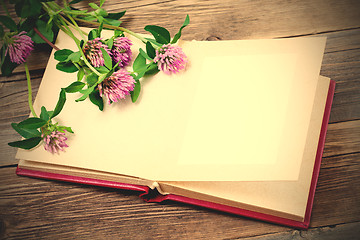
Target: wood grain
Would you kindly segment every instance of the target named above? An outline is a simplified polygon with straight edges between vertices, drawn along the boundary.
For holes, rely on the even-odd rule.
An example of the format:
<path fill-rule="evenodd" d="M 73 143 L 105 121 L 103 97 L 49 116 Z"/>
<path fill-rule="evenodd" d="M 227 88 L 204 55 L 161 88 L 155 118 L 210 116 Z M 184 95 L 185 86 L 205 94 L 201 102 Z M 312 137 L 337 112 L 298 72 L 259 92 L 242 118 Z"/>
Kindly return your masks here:
<path fill-rule="evenodd" d="M 105 2 L 104 8 L 110 12 L 128 11 L 123 19 L 123 26 L 138 32 L 145 33 L 144 26 L 151 24 L 159 25 L 167 28 L 174 35 L 185 19 L 186 14 L 190 15 L 191 23 L 183 33 L 183 39 L 190 40 L 205 40 L 210 37 L 216 37 L 223 40 L 236 39 L 247 39 L 274 38 L 314 34 L 356 28 L 360 27 L 359 1 L 346 0 L 342 1 L 330 0 L 298 0 L 286 1 L 282 0 L 264 1 L 253 1 L 249 0 L 239 1 L 228 0 L 216 1 L 196 0 L 198 1 L 187 0 L 177 1 L 173 0 L 163 1 L 150 0 L 132 1 L 112 1 Z M 48 53 L 39 51 L 35 53 L 40 60 L 30 62 L 30 69 L 40 69 L 45 67 L 47 60 Z M 75 5 L 82 9 L 90 9 L 87 4 L 89 0 Z M 16 71 L 25 71 L 21 65 Z M 10 9 L 11 16 L 15 16 L 15 11 Z"/>
<path fill-rule="evenodd" d="M 41 238 L 85 238 L 93 236 L 97 238 L 111 237 L 116 238 L 137 232 L 140 239 L 150 236 L 154 238 L 179 239 L 187 238 L 196 239 L 207 238 L 222 239 L 232 239 L 281 232 L 295 232 L 287 228 L 195 207 L 176 203 L 157 204 L 147 203 L 138 198 L 134 192 L 57 182 L 15 176 L 15 168 L 0 169 L 0 217 L 3 226 L 2 237 Z M 360 153 L 343 157 L 332 157 L 324 159 L 316 192 L 311 224 L 314 232 L 324 229 L 319 227 L 355 222 L 360 222 L 360 207 L 358 203 L 360 199 Z"/>
<path fill-rule="evenodd" d="M 130 0 L 126 1 L 112 0 L 105 3 L 104 8 L 112 12 L 117 12 L 127 9 L 123 24 L 130 29 L 144 33 L 143 27 L 148 24 L 156 24 L 168 28 L 173 35 L 184 20 L 186 14 L 190 15 L 191 23 L 183 32 L 183 39 L 208 40 L 278 38 L 300 36 L 328 36 L 321 74 L 331 78 L 337 82 L 324 153 L 311 221 L 311 228 L 307 231 L 300 231 L 284 227 L 178 203 L 154 204 L 144 202 L 133 192 L 20 177 L 15 175 L 15 167 L 3 167 L 17 163 L 14 157 L 16 150 L 7 146 L 7 142 L 19 140 L 19 136 L 10 127 L 10 122 L 18 122 L 28 117 L 26 83 L 23 65 L 16 69 L 16 73 L 10 77 L 0 77 L 0 239 L 119 239 L 276 239 L 355 239 L 359 236 L 360 222 L 360 43 L 360 1 L 346 0 L 342 1 L 330 0 L 282 0 L 260 1 L 242 0 L 236 1 L 228 0 L 218 1 L 210 0 L 184 1 L 170 0 Z M 51 50 L 44 45 L 36 48 L 29 60 L 35 97 Z M 88 8 L 88 0 L 76 5 L 81 8 Z M 15 9 L 10 9 L 10 15 L 15 16 Z"/>

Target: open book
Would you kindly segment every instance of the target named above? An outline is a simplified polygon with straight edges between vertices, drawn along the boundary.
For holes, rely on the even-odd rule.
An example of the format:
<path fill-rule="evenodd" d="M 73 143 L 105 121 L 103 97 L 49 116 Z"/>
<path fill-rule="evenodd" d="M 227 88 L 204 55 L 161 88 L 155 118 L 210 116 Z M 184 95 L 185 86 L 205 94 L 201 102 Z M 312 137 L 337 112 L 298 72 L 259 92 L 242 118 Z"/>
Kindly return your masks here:
<path fill-rule="evenodd" d="M 22 175 L 140 191 L 142 199 L 159 202 L 166 200 L 178 201 L 300 228 L 307 228 L 310 221 L 310 214 L 318 176 L 335 83 L 319 75 L 326 38 L 306 38 L 204 42 L 192 41 L 178 42 L 188 57 L 188 63 L 185 71 L 174 75 L 159 74 L 141 79 L 142 91 L 137 102 L 133 104 L 130 99 L 107 105 L 102 113 L 89 100 L 74 102 L 80 95 L 67 93 L 67 102 L 61 114 L 54 119 L 61 125 L 71 126 L 75 133 L 68 137 L 66 152 L 51 154 L 41 146 L 31 150 L 19 150 L 16 156 L 19 160 L 17 174 Z M 66 87 L 76 80 L 76 75 L 58 71 L 52 52 L 34 106 L 39 113 L 41 105 L 51 109 L 55 106 L 60 88 Z M 77 49 L 69 37 L 60 32 L 56 44 L 61 48 Z M 142 43 L 133 38 L 134 59 Z M 111 37 L 111 31 L 103 31 L 103 38 Z"/>

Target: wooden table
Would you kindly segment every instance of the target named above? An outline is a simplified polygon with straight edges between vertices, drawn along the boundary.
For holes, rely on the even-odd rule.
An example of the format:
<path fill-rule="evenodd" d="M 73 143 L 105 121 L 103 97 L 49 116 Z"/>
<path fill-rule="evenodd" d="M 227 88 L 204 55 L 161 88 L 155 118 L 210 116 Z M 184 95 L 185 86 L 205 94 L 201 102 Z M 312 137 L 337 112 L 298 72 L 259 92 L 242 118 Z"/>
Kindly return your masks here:
<path fill-rule="evenodd" d="M 105 3 L 104 8 L 113 12 L 118 12 L 124 9 L 128 9 L 123 25 L 133 30 L 144 33 L 143 27 L 148 24 L 154 24 L 166 27 L 174 34 L 188 13 L 192 23 L 183 31 L 183 40 L 213 40 L 279 38 L 306 36 L 324 36 L 328 37 L 321 73 L 337 82 L 336 90 L 314 204 L 310 230 L 302 231 L 178 203 L 164 204 L 145 203 L 132 192 L 15 176 L 15 171 L 17 162 L 15 158 L 16 149 L 7 146 L 7 142 L 19 140 L 19 136 L 11 128 L 10 123 L 24 120 L 28 115 L 26 80 L 23 66 L 19 67 L 11 77 L 0 77 L 0 183 L 0 238 L 11 239 L 57 239 L 78 238 L 101 239 L 107 238 L 144 239 L 290 239 L 303 237 L 314 239 L 354 239 L 359 237 L 360 229 L 360 1 L 345 0 L 341 1 L 332 0 L 254 1 L 247 0 L 197 1 L 158 1 L 152 0 L 122 1 L 118 0 Z M 29 59 L 34 95 L 36 94 L 50 51 L 48 47 L 38 47 Z M 12 8 L 10 14 L 15 15 Z"/>

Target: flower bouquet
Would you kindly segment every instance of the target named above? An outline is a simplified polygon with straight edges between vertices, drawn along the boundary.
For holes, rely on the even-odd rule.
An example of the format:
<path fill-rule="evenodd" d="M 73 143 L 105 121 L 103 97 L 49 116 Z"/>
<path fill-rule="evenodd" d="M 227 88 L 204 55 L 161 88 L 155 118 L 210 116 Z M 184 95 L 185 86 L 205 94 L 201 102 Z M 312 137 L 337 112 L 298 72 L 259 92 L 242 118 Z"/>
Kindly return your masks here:
<path fill-rule="evenodd" d="M 129 96 L 133 102 L 137 102 L 141 89 L 140 79 L 147 75 L 162 71 L 167 74 L 174 74 L 184 69 L 187 62 L 187 56 L 180 47 L 175 45 L 181 36 L 183 28 L 189 24 L 189 16 L 186 16 L 184 23 L 176 34 L 171 38 L 169 31 L 162 27 L 154 25 L 147 25 L 144 29 L 150 33 L 152 37 L 145 37 L 121 26 L 121 18 L 125 15 L 125 11 L 114 13 L 108 13 L 103 7 L 105 0 L 101 0 L 99 4 L 89 3 L 91 10 L 82 10 L 74 6 L 83 0 L 63 1 L 61 5 L 54 1 L 38 0 L 12 0 L 10 2 L 14 8 L 18 17 L 16 22 L 11 18 L 6 5 L 2 2 L 3 7 L 7 15 L 0 16 L 0 38 L 2 42 L 0 67 L 2 75 L 10 75 L 17 66 L 24 63 L 28 87 L 28 101 L 32 116 L 19 123 L 12 123 L 12 127 L 25 139 L 9 143 L 10 146 L 26 149 L 31 149 L 40 144 L 44 145 L 45 150 L 54 153 L 58 153 L 68 147 L 66 134 L 74 133 L 70 126 L 63 126 L 54 121 L 54 117 L 60 114 L 66 101 L 66 94 L 77 93 L 81 96 L 76 101 L 83 101 L 89 99 L 101 112 L 104 108 L 104 102 L 111 104 Z M 40 114 L 35 112 L 32 102 L 31 81 L 30 75 L 26 60 L 34 48 L 34 45 L 46 43 L 56 50 L 54 57 L 58 62 L 56 66 L 57 70 L 69 73 L 77 73 L 77 81 L 60 89 L 58 101 L 54 109 L 50 111 L 42 105 Z M 77 47 L 77 52 L 69 49 L 60 49 L 54 44 L 55 38 L 59 29 L 71 37 Z M 132 41 L 125 35 L 130 35 L 140 40 L 144 45 L 144 49 L 140 48 L 139 53 L 135 59 L 131 59 L 132 53 Z M 102 38 L 102 29 L 113 29 L 113 36 L 107 39 Z M 96 27 L 87 33 L 79 24 L 90 25 Z M 132 62 L 132 71 L 127 68 Z"/>

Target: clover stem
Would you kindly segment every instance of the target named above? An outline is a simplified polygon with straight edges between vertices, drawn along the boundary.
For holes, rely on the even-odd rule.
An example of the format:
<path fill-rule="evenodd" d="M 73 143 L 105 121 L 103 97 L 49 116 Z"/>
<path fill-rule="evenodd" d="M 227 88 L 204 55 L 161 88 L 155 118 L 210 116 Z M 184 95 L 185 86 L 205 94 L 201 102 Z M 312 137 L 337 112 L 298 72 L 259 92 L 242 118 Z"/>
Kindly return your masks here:
<path fill-rule="evenodd" d="M 56 50 L 60 50 L 60 49 L 47 39 L 35 26 L 33 29 L 46 43 L 50 46 Z"/>
<path fill-rule="evenodd" d="M 106 24 L 103 24 L 104 27 L 111 29 L 120 30 L 129 34 L 137 38 L 143 42 L 146 43 L 148 40 L 143 37 L 140 35 L 131 31 L 128 29 L 121 27 L 114 26 Z M 75 18 L 75 20 L 86 23 L 98 26 L 101 24 L 97 22 L 94 22 L 78 18 Z"/>
<path fill-rule="evenodd" d="M 37 116 L 33 107 L 32 100 L 32 91 L 30 75 L 28 67 L 26 61 L 24 64 L 25 68 L 27 81 L 28 89 L 28 101 L 29 107 L 33 116 L 36 117 L 37 117 Z"/>

